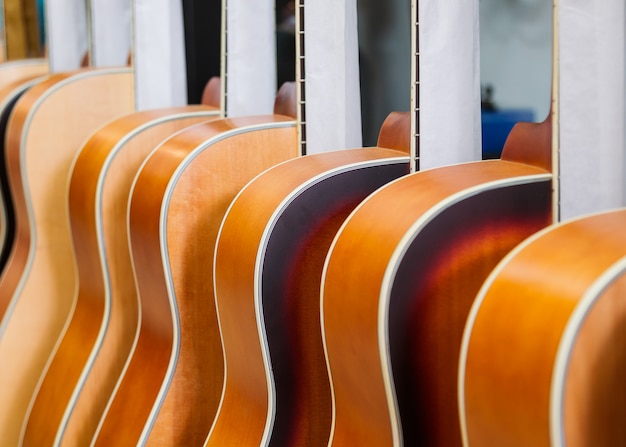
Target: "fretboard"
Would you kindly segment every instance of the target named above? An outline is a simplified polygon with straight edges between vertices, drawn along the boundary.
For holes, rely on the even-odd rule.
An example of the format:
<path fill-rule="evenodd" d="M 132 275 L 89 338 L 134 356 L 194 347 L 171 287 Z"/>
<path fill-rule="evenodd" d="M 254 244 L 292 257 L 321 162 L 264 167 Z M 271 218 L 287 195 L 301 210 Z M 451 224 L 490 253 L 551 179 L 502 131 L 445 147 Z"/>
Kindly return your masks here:
<path fill-rule="evenodd" d="M 412 56 L 411 65 L 411 96 L 410 100 L 411 114 L 411 144 L 410 148 L 411 158 L 410 168 L 411 172 L 416 172 L 419 170 L 420 126 L 420 94 L 419 59 L 420 53 L 419 48 L 419 13 L 418 0 L 412 0 L 411 5 L 411 16 L 412 20 L 411 35 L 411 52 Z"/>
<path fill-rule="evenodd" d="M 304 0 L 298 0 L 296 10 L 296 71 L 297 93 L 297 109 L 298 131 L 298 137 L 301 155 L 306 155 L 306 91 L 305 87 L 306 83 L 305 76 L 305 17 Z"/>

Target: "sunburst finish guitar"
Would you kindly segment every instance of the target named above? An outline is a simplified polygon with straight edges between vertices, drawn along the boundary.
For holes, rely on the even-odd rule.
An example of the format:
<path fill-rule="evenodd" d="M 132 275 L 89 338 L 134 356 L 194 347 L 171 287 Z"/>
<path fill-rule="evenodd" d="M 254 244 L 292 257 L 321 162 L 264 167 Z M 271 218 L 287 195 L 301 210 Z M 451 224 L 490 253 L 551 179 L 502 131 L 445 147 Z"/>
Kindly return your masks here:
<path fill-rule="evenodd" d="M 380 132 L 379 147 L 355 149 L 308 155 L 283 163 L 261 174 L 246 186 L 233 202 L 221 227 L 215 257 L 214 275 L 216 300 L 226 366 L 224 390 L 217 418 L 205 445 L 275 446 L 292 445 L 327 446 L 331 425 L 331 398 L 329 381 L 324 361 L 319 320 L 319 287 L 324 258 L 331 240 L 343 220 L 362 199 L 378 187 L 408 172 L 410 129 L 410 114 L 392 113 Z M 345 130 L 340 123 L 354 119 L 349 111 L 353 105 L 349 100 L 344 112 L 333 115 L 335 121 L 306 110 L 306 99 L 311 97 L 313 89 L 305 90 L 304 51 L 304 1 L 298 1 L 296 13 L 299 40 L 297 44 L 299 116 L 309 118 L 302 124 L 301 135 L 309 151 L 315 148 L 313 130 L 325 122 L 328 134 L 340 135 Z M 331 28 L 345 34 L 348 22 Z M 341 59 L 350 59 L 342 46 Z M 321 7 L 312 3 L 309 12 L 315 17 L 314 6 Z M 307 65 L 314 65 L 316 59 L 307 59 Z M 346 74 L 337 69 L 337 79 Z M 327 93 L 318 87 L 321 98 Z"/>
<path fill-rule="evenodd" d="M 13 367 L 0 369 L 0 385 L 3 390 L 0 408 L 0 437 L 9 445 L 17 443 L 23 418 L 43 370 L 67 319 L 75 295 L 74 265 L 67 213 L 67 182 L 74 155 L 89 134 L 104 123 L 133 109 L 133 79 L 129 69 L 102 69 L 52 75 L 26 92 L 17 102 L 7 130 L 7 165 L 16 218 L 16 240 L 0 282 L 0 304 L 3 317 L 0 327 L 0 361 Z"/>
<path fill-rule="evenodd" d="M 472 303 L 484 280 L 501 259 L 522 240 L 551 223 L 553 219 L 553 161 L 558 107 L 553 99 L 552 113 L 542 124 L 518 124 L 509 137 L 500 160 L 472 162 L 417 172 L 384 186 L 366 199 L 347 220 L 334 240 L 325 265 L 322 294 L 322 317 L 328 366 L 333 388 L 333 446 L 355 445 L 386 446 L 415 445 L 452 447 L 462 445 L 458 420 L 457 375 L 462 333 Z"/>
<path fill-rule="evenodd" d="M 340 225 L 357 204 L 377 188 L 409 172 L 410 115 L 393 113 L 381 128 L 379 147 L 346 150 L 306 156 L 283 163 L 263 173 L 243 189 L 231 206 L 221 227 L 215 258 L 215 291 L 226 364 L 226 381 L 220 411 L 207 445 L 264 445 L 283 446 L 294 445 L 325 446 L 328 442 L 331 426 L 331 403 L 330 384 L 325 365 L 319 316 L 320 279 L 327 250 Z"/>
<path fill-rule="evenodd" d="M 24 445 L 48 445 L 55 442 L 65 445 L 89 445 L 101 416 L 130 353 L 139 319 L 137 298 L 128 245 L 127 224 L 128 199 L 133 179 L 142 162 L 158 144 L 179 130 L 220 116 L 219 108 L 190 106 L 181 108 L 162 109 L 134 113 L 115 120 L 101 128 L 83 145 L 72 169 L 69 190 L 69 213 L 79 284 L 71 318 L 31 407 L 23 433 Z"/>
<path fill-rule="evenodd" d="M 459 376 L 461 418 L 465 446 L 519 446 L 556 447 L 611 446 L 626 445 L 626 402 L 622 397 L 626 391 L 624 379 L 626 371 L 626 210 L 618 210 L 575 219 L 550 228 L 526 240 L 501 263 L 485 283 L 472 309 L 465 332 Z"/>

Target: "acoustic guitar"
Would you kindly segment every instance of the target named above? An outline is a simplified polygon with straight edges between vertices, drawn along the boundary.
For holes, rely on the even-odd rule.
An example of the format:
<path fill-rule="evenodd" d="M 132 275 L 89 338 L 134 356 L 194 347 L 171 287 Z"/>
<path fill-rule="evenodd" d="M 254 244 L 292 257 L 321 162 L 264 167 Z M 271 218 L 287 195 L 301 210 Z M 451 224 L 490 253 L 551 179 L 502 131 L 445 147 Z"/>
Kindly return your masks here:
<path fill-rule="evenodd" d="M 217 231 L 228 206 L 238 191 L 252 178 L 264 169 L 297 155 L 296 123 L 292 118 L 280 115 L 220 119 L 198 125 L 182 131 L 162 143 L 148 158 L 135 179 L 129 206 L 129 230 L 132 259 L 140 303 L 140 324 L 132 353 L 98 430 L 94 445 L 129 444 L 152 442 L 170 445 L 198 445 L 205 440 L 220 399 L 223 377 L 223 357 L 213 301 L 213 284 L 206 272 L 211 266 Z"/>
<path fill-rule="evenodd" d="M 95 133 L 81 148 L 72 168 L 69 190 L 69 208 L 77 270 L 78 289 L 62 335 L 40 380 L 40 385 L 32 400 L 22 430 L 22 441 L 26 444 L 49 444 L 84 445 L 90 443 L 103 412 L 131 350 L 138 322 L 138 308 L 127 240 L 126 225 L 127 197 L 135 174 L 148 153 L 163 140 L 180 129 L 220 116 L 219 107 L 170 108 L 130 114 L 109 123 Z M 146 81 L 135 71 L 135 90 Z M 99 12 L 116 13 L 115 6 L 106 12 L 104 2 Z"/>
<path fill-rule="evenodd" d="M 126 231 L 128 198 L 134 177 L 144 160 L 158 144 L 179 130 L 220 116 L 220 108 L 212 107 L 189 106 L 138 112 L 113 120 L 94 133 L 81 148 L 72 168 L 69 186 L 69 215 L 77 272 L 78 289 L 71 307 L 72 311 L 62 338 L 56 349 L 25 421 L 22 438 L 25 445 L 88 445 L 93 437 L 102 414 L 131 351 L 139 319 L 138 306 Z"/>
<path fill-rule="evenodd" d="M 501 159 L 466 163 L 417 172 L 384 186 L 364 200 L 345 222 L 332 244 L 324 267 L 321 309 L 326 357 L 333 390 L 333 418 L 332 445 L 390 445 L 461 446 L 461 435 L 458 422 L 457 375 L 462 333 L 472 303 L 483 281 L 500 260 L 523 239 L 552 223 L 553 217 L 553 166 L 552 162 L 558 109 L 553 98 L 553 108 L 547 120 L 539 124 L 520 123 L 513 130 L 506 143 Z M 557 78 L 555 66 L 553 86 Z M 414 14 L 418 5 L 413 1 Z"/>
<path fill-rule="evenodd" d="M 126 220 L 128 197 L 132 181 L 143 160 L 160 142 L 183 128 L 221 116 L 218 103 L 207 107 L 192 106 L 136 112 L 111 121 L 94 133 L 80 148 L 71 169 L 68 194 L 69 220 L 77 268 L 75 281 L 77 288 L 63 332 L 42 375 L 38 389 L 33 396 L 22 428 L 21 441 L 27 445 L 88 445 L 92 439 L 103 412 L 131 351 L 138 323 L 138 305 L 129 253 Z M 115 18 L 124 6 L 101 3 L 98 9 L 102 16 L 93 16 L 92 28 L 96 29 L 100 18 Z M 136 66 L 133 71 L 135 99 L 139 97 L 138 87 L 151 81 L 154 76 L 143 77 Z M 103 38 L 92 42 L 93 52 L 101 46 L 111 47 L 111 38 Z M 120 59 L 124 52 L 109 51 L 108 57 Z M 219 91 L 219 86 L 212 82 L 208 86 Z M 100 56 L 107 56 L 106 51 L 99 51 Z M 144 25 L 142 32 L 150 34 Z M 106 30 L 106 22 L 100 31 Z M 98 6 L 92 2 L 90 8 Z"/>
<path fill-rule="evenodd" d="M 330 386 L 325 367 L 318 314 L 321 270 L 330 241 L 343 220 L 364 197 L 383 184 L 408 173 L 408 150 L 410 138 L 410 114 L 393 113 L 387 120 L 380 131 L 379 147 L 347 150 L 304 156 L 279 164 L 258 176 L 241 191 L 231 205 L 221 227 L 215 253 L 214 270 L 215 296 L 226 365 L 224 390 L 218 414 L 205 445 L 327 445 L 331 422 Z M 299 0 L 296 11 L 297 59 L 307 63 L 305 55 L 304 2 Z M 299 114 L 312 122 L 317 118 L 306 113 L 305 74 L 300 65 L 296 71 L 298 78 Z M 303 125 L 300 135 L 307 136 L 306 129 Z"/>
<path fill-rule="evenodd" d="M 10 188 L 15 207 L 16 229 L 15 242 L 0 280 L 0 306 L 3 316 L 0 326 L 0 361 L 13 367 L 0 369 L 0 385 L 3 389 L 0 408 L 0 435 L 7 444 L 17 444 L 23 419 L 28 410 L 28 405 L 69 314 L 75 293 L 74 264 L 67 212 L 67 180 L 76 150 L 93 130 L 115 117 L 129 112 L 133 109 L 132 75 L 129 69 L 102 69 L 54 74 L 31 88 L 17 101 L 7 129 L 6 154 Z"/>
<path fill-rule="evenodd" d="M 4 267 L 13 242 L 15 227 L 13 212 L 13 206 L 10 195 L 6 171 L 4 144 L 7 123 L 16 101 L 32 84 L 33 80 L 44 76 L 50 71 L 47 62 L 42 59 L 28 59 L 20 61 L 6 62 L 0 64 L 0 151 L 1 155 L 0 160 L 0 273 Z"/>
<path fill-rule="evenodd" d="M 333 237 L 349 213 L 368 195 L 379 187 L 409 172 L 410 117 L 408 113 L 392 113 L 380 130 L 379 147 L 344 150 L 304 156 L 281 164 L 264 172 L 245 187 L 233 202 L 221 226 L 215 256 L 214 275 L 216 299 L 226 366 L 226 382 L 218 416 L 206 445 L 298 445 L 327 446 L 331 427 L 331 399 L 330 384 L 325 365 L 319 316 L 320 281 L 325 257 Z"/>
<path fill-rule="evenodd" d="M 19 81 L 30 79 L 40 76 L 43 76 L 49 73 L 49 67 L 47 61 L 43 59 L 26 59 L 23 60 L 0 63 L 0 89 L 3 89 L 12 84 Z"/>
<path fill-rule="evenodd" d="M 464 446 L 614 446 L 626 444 L 626 404 L 621 397 L 626 390 L 623 379 L 626 373 L 626 301 L 626 210 L 621 209 L 578 218 L 552 227 L 529 238 L 510 253 L 488 278 L 476 299 L 465 329 L 459 374 L 459 400 Z"/>
<path fill-rule="evenodd" d="M 10 117 L 16 102 L 25 91 L 42 79 L 40 76 L 25 76 L 24 78 L 9 84 L 0 90 L 0 183 L 0 273 L 4 268 L 14 241 L 15 227 L 15 220 L 12 200 L 9 188 L 8 177 L 5 158 L 5 142 L 6 128 Z"/>

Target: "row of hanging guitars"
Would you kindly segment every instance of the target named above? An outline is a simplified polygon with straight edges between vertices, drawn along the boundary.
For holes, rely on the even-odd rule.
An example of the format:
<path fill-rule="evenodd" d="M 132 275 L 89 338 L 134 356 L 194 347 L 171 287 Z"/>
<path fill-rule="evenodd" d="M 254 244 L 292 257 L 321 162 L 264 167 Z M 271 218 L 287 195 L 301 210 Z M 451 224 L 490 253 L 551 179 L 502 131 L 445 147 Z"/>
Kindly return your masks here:
<path fill-rule="evenodd" d="M 305 58 L 297 57 L 298 82 L 279 91 L 275 114 L 222 118 L 217 107 L 192 106 L 136 111 L 134 74 L 127 68 L 91 69 L 45 75 L 46 63 L 23 63 L 35 71 L 23 73 L 2 91 L 8 214 L 14 226 L 0 282 L 3 318 L 0 329 L 1 434 L 5 445 L 162 445 L 544 445 L 621 445 L 624 405 L 615 399 L 624 372 L 622 316 L 624 233 L 624 212 L 615 211 L 556 225 L 558 98 L 558 70 L 555 65 L 551 114 L 543 124 L 519 124 L 509 138 L 501 160 L 479 161 L 417 171 L 420 143 L 419 92 L 429 87 L 418 82 L 418 7 L 414 1 L 412 112 L 391 115 L 381 129 L 378 147 L 314 153 L 315 115 L 303 111 L 316 97 L 313 83 L 303 76 Z M 224 71 L 222 87 L 209 83 L 209 97 L 220 87 L 223 106 L 236 102 L 228 85 L 234 74 Z M 299 2 L 297 24 L 318 11 Z M 350 11 L 333 17 L 342 33 Z M 229 39 L 225 59 L 236 57 Z M 301 57 L 305 33 L 297 33 Z M 224 16 L 237 10 L 231 1 Z"/>

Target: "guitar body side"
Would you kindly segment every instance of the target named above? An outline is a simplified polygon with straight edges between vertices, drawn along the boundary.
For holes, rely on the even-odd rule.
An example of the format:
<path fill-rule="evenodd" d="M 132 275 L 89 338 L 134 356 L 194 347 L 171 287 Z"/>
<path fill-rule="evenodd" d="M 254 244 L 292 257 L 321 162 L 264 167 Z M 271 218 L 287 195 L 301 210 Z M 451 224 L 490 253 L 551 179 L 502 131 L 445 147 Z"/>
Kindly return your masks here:
<path fill-rule="evenodd" d="M 132 181 L 141 164 L 153 148 L 170 135 L 183 128 L 218 116 L 219 111 L 192 107 L 133 113 L 113 121 L 97 131 L 82 147 L 72 169 L 69 191 L 69 210 L 72 236 L 78 271 L 78 292 L 70 322 L 58 347 L 31 408 L 24 434 L 25 444 L 46 445 L 61 441 L 67 445 L 85 445 L 90 442 L 106 405 L 130 352 L 138 323 L 138 309 L 128 243 L 126 218 L 129 193 Z"/>
<path fill-rule="evenodd" d="M 516 248 L 496 269 L 480 291 L 465 329 L 459 377 L 461 419 L 466 445 L 473 446 L 597 446 L 606 447 L 626 444 L 626 433 L 623 422 L 626 417 L 626 402 L 621 398 L 626 390 L 623 379 L 626 372 L 626 263 L 626 210 L 618 210 L 580 218 L 557 225 L 535 235 Z"/>
<path fill-rule="evenodd" d="M 20 82 L 26 79 L 31 79 L 47 75 L 49 72 L 49 67 L 47 61 L 44 59 L 33 58 L 35 59 L 29 59 L 0 63 L 0 89 L 4 89 L 18 82 Z"/>
<path fill-rule="evenodd" d="M 26 76 L 20 80 L 7 85 L 0 90 L 0 149 L 1 153 L 0 160 L 0 265 L 0 272 L 3 271 L 14 243 L 15 231 L 15 218 L 14 207 L 10 191 L 6 161 L 6 134 L 8 123 L 14 107 L 16 103 L 26 90 L 36 83 L 41 78 L 36 76 Z"/>
<path fill-rule="evenodd" d="M 398 151 L 378 148 L 368 148 L 332 152 L 304 157 L 283 163 L 267 171 L 245 187 L 231 206 L 220 231 L 215 264 L 216 297 L 227 369 L 226 385 L 219 415 L 206 445 L 293 445 L 326 446 L 330 435 L 331 411 L 330 385 L 325 364 L 319 315 L 320 280 L 325 257 L 332 238 L 349 213 L 371 192 L 386 183 L 408 173 L 408 158 Z"/>
<path fill-rule="evenodd" d="M 469 308 L 483 280 L 502 257 L 526 236 L 551 223 L 551 176 L 544 169 L 499 160 L 464 164 L 420 172 L 391 183 L 370 196 L 348 219 L 335 240 L 326 262 L 323 291 L 322 314 L 328 363 L 333 385 L 335 409 L 332 445 L 394 445 L 457 446 L 461 443 L 457 412 L 456 375 L 462 332 Z"/>
<path fill-rule="evenodd" d="M 51 354 L 66 324 L 76 292 L 74 264 L 67 212 L 67 183 L 72 162 L 79 147 L 94 130 L 109 120 L 133 110 L 132 75 L 128 69 L 82 71 L 51 76 L 26 92 L 17 103 L 7 131 L 7 162 L 11 192 L 15 206 L 16 238 L 8 263 L 0 279 L 0 304 L 5 312 L 0 328 L 0 361 L 13 367 L 0 369 L 0 384 L 3 388 L 0 410 L 0 435 L 7 444 L 17 443 L 24 416 Z"/>
<path fill-rule="evenodd" d="M 223 358 L 213 298 L 213 284 L 211 280 L 213 253 L 218 229 L 226 209 L 238 191 L 253 177 L 266 168 L 297 155 L 295 122 L 279 116 L 265 116 L 219 120 L 193 127 L 174 136 L 153 153 L 137 176 L 132 194 L 129 219 L 132 256 L 141 304 L 141 325 L 132 356 L 98 434 L 96 445 L 109 445 L 114 442 L 166 445 L 193 445 L 204 441 L 218 406 L 223 384 Z"/>

